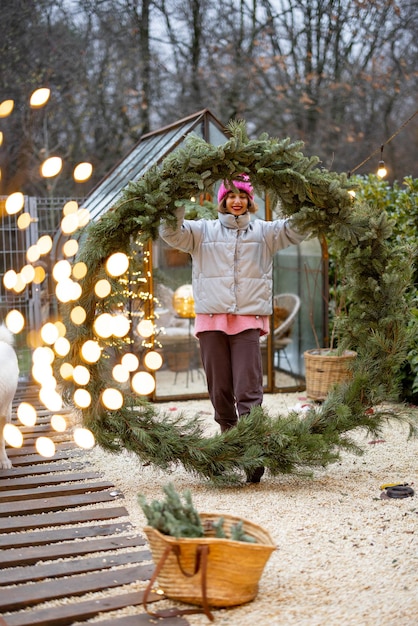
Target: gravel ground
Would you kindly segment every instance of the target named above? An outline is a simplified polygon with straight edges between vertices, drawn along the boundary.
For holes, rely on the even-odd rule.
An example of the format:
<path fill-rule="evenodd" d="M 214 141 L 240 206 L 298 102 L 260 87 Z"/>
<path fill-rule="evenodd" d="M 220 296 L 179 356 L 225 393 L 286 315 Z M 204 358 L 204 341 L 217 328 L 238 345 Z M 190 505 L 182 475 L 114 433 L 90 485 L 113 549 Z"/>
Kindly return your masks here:
<path fill-rule="evenodd" d="M 140 531 L 146 522 L 136 496 L 142 493 L 148 500 L 161 499 L 163 485 L 171 481 L 180 493 L 190 488 L 195 506 L 201 512 L 215 512 L 232 514 L 256 523 L 268 531 L 277 547 L 268 561 L 260 581 L 259 592 L 254 601 L 240 607 L 214 610 L 215 624 L 233 626 L 284 626 L 415 626 L 418 622 L 418 512 L 417 495 L 403 499 L 382 499 L 380 485 L 395 482 L 417 484 L 418 439 L 408 440 L 408 429 L 395 421 L 384 428 L 381 439 L 372 441 L 359 432 L 356 440 L 363 444 L 365 452 L 361 457 L 343 453 L 340 461 L 314 473 L 310 479 L 293 476 L 264 477 L 259 485 L 217 488 L 177 467 L 171 472 L 164 472 L 151 466 L 142 466 L 134 455 L 127 453 L 113 455 L 96 448 L 89 453 L 92 463 L 123 492 L 132 522 Z M 180 411 L 187 415 L 199 413 L 208 421 L 208 433 L 216 431 L 209 400 L 160 404 L 162 410 Z M 272 414 L 284 412 L 305 400 L 300 394 L 265 395 L 265 405 Z M 210 623 L 205 614 L 186 617 L 192 626 L 198 626 Z M 177 604 L 167 600 L 161 605 L 172 606 Z"/>

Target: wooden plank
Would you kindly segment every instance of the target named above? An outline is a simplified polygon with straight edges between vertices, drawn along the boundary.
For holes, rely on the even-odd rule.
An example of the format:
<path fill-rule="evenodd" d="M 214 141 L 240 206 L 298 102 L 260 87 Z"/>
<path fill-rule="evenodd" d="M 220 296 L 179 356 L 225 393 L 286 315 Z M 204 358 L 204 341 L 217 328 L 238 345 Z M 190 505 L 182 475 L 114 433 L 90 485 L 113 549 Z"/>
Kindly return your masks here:
<path fill-rule="evenodd" d="M 53 512 L 48 514 L 30 515 L 25 515 L 14 517 L 0 518 L 0 532 L 6 533 L 22 531 L 31 529 L 51 527 L 93 521 L 102 521 L 127 516 L 128 512 L 125 507 L 112 507 L 110 508 L 91 509 L 75 511 Z"/>
<path fill-rule="evenodd" d="M 52 530 L 20 533 L 8 533 L 0 536 L 0 548 L 4 549 L 9 548 L 15 548 L 29 546 L 37 546 L 55 543 L 61 541 L 67 541 L 77 539 L 83 539 L 88 537 L 107 536 L 114 534 L 119 534 L 125 531 L 131 531 L 135 529 L 129 521 L 122 523 L 107 524 L 103 525 L 97 524 L 93 526 L 81 526 L 61 528 L 56 530 Z"/>
<path fill-rule="evenodd" d="M 78 542 L 68 542 L 49 545 L 51 546 L 39 546 L 2 550 L 0 554 L 0 565 L 3 567 L 14 567 L 18 565 L 28 565 L 36 563 L 39 561 L 78 556 L 85 554 L 115 550 L 125 548 L 142 546 L 146 544 L 145 538 L 137 535 L 129 537 L 116 537 L 101 539 L 86 540 Z"/>
<path fill-rule="evenodd" d="M 90 574 L 82 574 L 65 578 L 65 585 L 59 580 L 51 580 L 47 582 L 35 583 L 0 589 L 0 611 L 14 611 L 52 600 L 74 596 L 80 596 L 86 593 L 92 593 L 131 584 L 139 580 L 148 580 L 142 577 L 143 564 L 121 569 Z"/>
<path fill-rule="evenodd" d="M 22 456 L 33 455 L 40 456 L 37 451 L 35 445 L 25 445 L 24 447 L 16 448 L 12 448 L 8 447 L 7 451 L 8 455 L 11 459 L 16 456 Z M 59 450 L 61 451 L 75 450 L 80 450 L 79 446 L 74 442 L 65 442 L 59 445 Z M 55 457 L 49 457 L 50 459 Z"/>
<path fill-rule="evenodd" d="M 31 583 L 8 588 L 0 597 L 0 611 L 5 612 L 18 610 L 53 600 L 96 592 L 117 587 L 135 582 L 139 580 L 147 580 L 142 571 L 144 566 L 137 565 L 110 571 L 103 571 L 72 576 L 65 579 L 65 584 L 60 580 L 49 580 L 45 582 Z"/>
<path fill-rule="evenodd" d="M 32 609 L 19 613 L 6 616 L 7 622 L 7 626 L 70 626 L 78 621 L 82 622 L 101 614 L 126 608 L 126 606 L 138 606 L 142 605 L 143 599 L 143 591 L 126 593 L 104 597 L 99 601 L 96 599 L 84 601 L 53 608 L 49 607 L 44 609 Z M 153 593 L 149 597 L 149 602 L 154 602 L 162 599 L 161 595 Z M 149 624 L 155 624 L 155 617 Z M 171 624 L 164 620 L 164 626 Z"/>
<path fill-rule="evenodd" d="M 56 461 L 63 460 L 72 459 L 76 456 L 78 451 L 64 451 L 58 450 L 53 457 L 45 458 L 37 454 L 30 455 L 24 456 L 13 457 L 11 460 L 14 466 L 34 465 L 46 463 L 49 463 L 54 460 Z M 8 453 L 9 456 L 9 450 Z"/>
<path fill-rule="evenodd" d="M 85 462 L 77 461 L 69 463 L 62 463 L 54 462 L 22 467 L 16 467 L 6 470 L 1 470 L 1 479 L 12 478 L 21 476 L 49 474 L 49 473 L 56 472 L 74 471 L 85 467 Z"/>
<path fill-rule="evenodd" d="M 99 473 L 93 471 L 89 472 L 70 472 L 52 475 L 27 475 L 14 478 L 8 478 L 2 479 L 0 474 L 0 495 L 6 491 L 21 489 L 26 489 L 32 486 L 37 486 L 37 487 L 62 483 L 86 480 L 93 480 L 101 477 Z"/>
<path fill-rule="evenodd" d="M 11 503 L 11 502 L 43 498 L 51 498 L 59 495 L 66 496 L 74 494 L 88 493 L 100 491 L 114 487 L 113 483 L 109 481 L 97 481 L 95 482 L 77 483 L 41 486 L 34 488 L 13 490 L 4 492 L 0 492 L 0 503 L 6 502 Z"/>
<path fill-rule="evenodd" d="M 64 561 L 45 563 L 37 563 L 35 567 L 31 566 L 23 567 L 6 568 L 0 571 L 0 585 L 14 585 L 30 581 L 33 582 L 42 580 L 46 578 L 55 578 L 90 572 L 98 570 L 102 570 L 122 565 L 136 563 L 143 563 L 146 561 L 151 561 L 152 557 L 149 550 L 143 549 L 138 551 L 131 551 L 127 553 L 120 553 L 97 557 L 87 557 L 80 559 L 72 559 Z M 153 562 L 144 566 L 143 578 L 140 580 L 149 580 L 154 568 Z"/>
<path fill-rule="evenodd" d="M 108 492 L 97 492 L 93 493 L 83 494 L 65 497 L 59 497 L 47 499 L 36 500 L 19 501 L 7 503 L 0 503 L 0 517 L 16 515 L 22 515 L 26 513 L 43 513 L 93 504 L 105 502 L 109 502 L 116 499 Z"/>
<path fill-rule="evenodd" d="M 115 617 L 110 620 L 102 620 L 98 622 L 98 626 L 143 626 L 154 625 L 161 623 L 162 626 L 186 626 L 190 624 L 185 618 L 180 616 L 176 617 L 165 617 L 163 621 L 160 622 L 160 620 L 145 613 L 133 615 L 118 617 L 120 618 Z"/>

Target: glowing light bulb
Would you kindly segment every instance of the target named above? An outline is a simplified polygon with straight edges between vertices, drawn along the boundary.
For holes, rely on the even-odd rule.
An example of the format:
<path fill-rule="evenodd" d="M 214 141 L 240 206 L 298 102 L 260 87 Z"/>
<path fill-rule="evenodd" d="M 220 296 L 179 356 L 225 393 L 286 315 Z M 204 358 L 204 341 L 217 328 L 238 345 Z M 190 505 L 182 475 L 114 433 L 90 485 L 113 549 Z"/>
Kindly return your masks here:
<path fill-rule="evenodd" d="M 385 164 L 383 160 L 381 160 L 378 165 L 377 176 L 380 178 L 384 178 L 387 174 L 387 170 L 385 166 Z"/>

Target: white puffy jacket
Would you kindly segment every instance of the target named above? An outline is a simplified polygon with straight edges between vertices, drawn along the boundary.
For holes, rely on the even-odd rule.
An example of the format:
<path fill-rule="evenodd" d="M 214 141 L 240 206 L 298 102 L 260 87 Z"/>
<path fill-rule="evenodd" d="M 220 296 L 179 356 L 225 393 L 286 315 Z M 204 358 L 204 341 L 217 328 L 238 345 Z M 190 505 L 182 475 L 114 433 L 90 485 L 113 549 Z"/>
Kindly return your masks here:
<path fill-rule="evenodd" d="M 189 253 L 192 257 L 192 284 L 195 303 L 195 312 L 210 314 L 227 313 L 241 315 L 268 315 L 272 313 L 272 279 L 273 257 L 276 252 L 291 245 L 300 243 L 306 236 L 292 229 L 288 219 L 277 220 L 269 222 L 258 219 L 251 221 L 249 212 L 240 216 L 218 213 L 218 220 L 184 220 L 184 208 L 179 208 L 176 213 L 177 227 L 173 229 L 164 222 L 160 228 L 160 235 L 169 245 Z"/>

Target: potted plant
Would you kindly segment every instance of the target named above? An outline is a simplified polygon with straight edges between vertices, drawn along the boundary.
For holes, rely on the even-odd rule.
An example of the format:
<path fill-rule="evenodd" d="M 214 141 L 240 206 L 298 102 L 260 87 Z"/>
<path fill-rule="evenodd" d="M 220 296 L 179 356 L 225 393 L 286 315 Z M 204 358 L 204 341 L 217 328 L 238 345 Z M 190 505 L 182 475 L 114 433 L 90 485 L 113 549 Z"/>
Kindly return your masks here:
<path fill-rule="evenodd" d="M 171 483 L 163 487 L 166 499 L 148 504 L 143 496 L 139 496 L 139 502 L 149 524 L 144 528 L 156 567 L 143 597 L 143 605 L 149 615 L 161 617 L 162 613 L 151 613 L 147 607 L 148 596 L 156 580 L 167 598 L 197 605 L 202 609 L 172 609 L 169 615 L 175 615 L 204 612 L 209 619 L 214 620 L 210 607 L 227 607 L 246 603 L 257 597 L 258 583 L 268 558 L 276 548 L 268 532 L 252 522 L 232 516 L 197 512 L 193 505 L 190 492 L 186 491 L 181 498 Z"/>
<path fill-rule="evenodd" d="M 333 322 L 329 347 L 320 347 L 319 341 L 313 321 L 312 310 L 310 316 L 312 328 L 316 343 L 316 348 L 304 351 L 306 391 L 307 396 L 316 401 L 323 401 L 332 387 L 351 377 L 351 367 L 357 355 L 356 351 L 340 347 L 337 335 L 339 321 L 346 308 L 345 303 L 344 291 L 335 277 L 333 288 L 334 298 L 334 305 L 332 313 Z"/>

